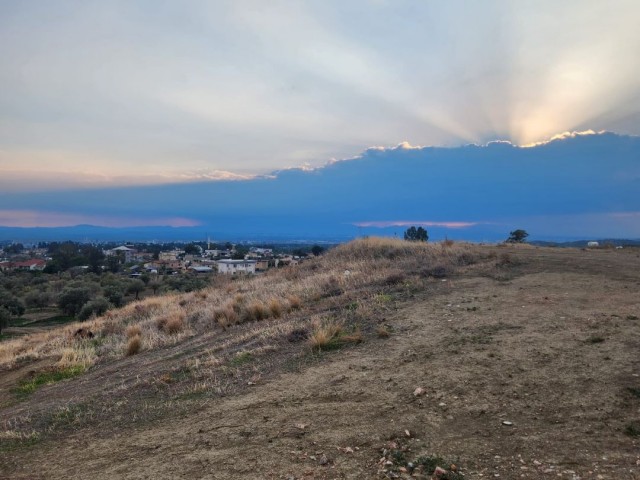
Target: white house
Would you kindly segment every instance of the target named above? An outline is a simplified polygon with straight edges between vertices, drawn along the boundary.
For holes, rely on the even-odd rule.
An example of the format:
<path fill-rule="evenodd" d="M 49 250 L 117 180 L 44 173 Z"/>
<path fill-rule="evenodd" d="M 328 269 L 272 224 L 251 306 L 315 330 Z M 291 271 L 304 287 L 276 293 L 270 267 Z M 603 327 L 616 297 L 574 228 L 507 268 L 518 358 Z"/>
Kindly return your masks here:
<path fill-rule="evenodd" d="M 255 274 L 257 260 L 238 260 L 224 259 L 217 261 L 218 271 L 219 273 L 235 275 L 236 274 Z"/>
<path fill-rule="evenodd" d="M 587 247 L 597 247 L 599 246 L 599 242 L 595 241 L 590 241 L 587 243 Z"/>
<path fill-rule="evenodd" d="M 133 256 L 137 251 L 133 249 L 125 246 L 121 246 L 104 252 L 107 256 L 111 256 L 122 255 L 125 263 L 129 263 L 133 260 Z"/>

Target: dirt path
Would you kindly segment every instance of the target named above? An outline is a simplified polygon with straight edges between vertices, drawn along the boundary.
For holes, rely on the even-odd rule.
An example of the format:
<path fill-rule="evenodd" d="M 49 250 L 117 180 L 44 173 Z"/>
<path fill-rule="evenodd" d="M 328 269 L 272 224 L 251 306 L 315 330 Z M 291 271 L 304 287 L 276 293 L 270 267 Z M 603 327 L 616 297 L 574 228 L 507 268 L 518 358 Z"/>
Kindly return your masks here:
<path fill-rule="evenodd" d="M 440 455 L 461 465 L 467 478 L 493 478 L 640 479 L 640 441 L 623 432 L 631 422 L 640 420 L 640 399 L 628 389 L 640 388 L 640 308 L 636 294 L 639 279 L 635 257 L 601 257 L 590 266 L 582 264 L 563 274 L 564 256 L 541 260 L 534 272 L 502 283 L 488 278 L 460 279 L 440 286 L 438 295 L 422 294 L 387 320 L 395 329 L 390 339 L 373 339 L 360 346 L 329 354 L 320 364 L 252 386 L 242 395 L 207 400 L 186 414 L 176 407 L 176 414 L 144 427 L 126 428 L 126 417 L 109 429 L 86 427 L 72 434 L 12 453 L 2 464 L 7 478 L 155 478 L 263 479 L 314 478 L 387 478 L 380 460 L 383 448 L 392 442 L 411 449 L 405 456 Z M 426 394 L 414 397 L 415 387 L 422 387 Z"/>

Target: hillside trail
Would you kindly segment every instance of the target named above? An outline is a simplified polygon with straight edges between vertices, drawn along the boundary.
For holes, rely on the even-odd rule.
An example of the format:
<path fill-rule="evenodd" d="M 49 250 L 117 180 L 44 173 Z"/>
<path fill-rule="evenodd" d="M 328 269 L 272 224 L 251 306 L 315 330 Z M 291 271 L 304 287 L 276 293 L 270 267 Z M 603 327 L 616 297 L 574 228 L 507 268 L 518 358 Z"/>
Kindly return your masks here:
<path fill-rule="evenodd" d="M 388 478 L 381 451 L 393 444 L 406 446 L 408 458 L 437 455 L 459 464 L 467 479 L 490 478 L 640 479 L 640 449 L 638 439 L 624 434 L 625 424 L 640 417 L 640 401 L 625 392 L 640 385 L 640 327 L 637 297 L 637 260 L 633 259 L 622 277 L 618 271 L 563 271 L 541 268 L 519 277 L 499 281 L 486 277 L 458 278 L 440 283 L 405 303 L 387 321 L 394 331 L 389 339 L 371 339 L 358 346 L 328 353 L 321 362 L 250 387 L 239 395 L 206 400 L 196 409 L 141 426 L 128 427 L 125 418 L 110 429 L 87 427 L 14 453 L 0 478 L 31 479 L 177 479 L 361 479 Z M 418 386 L 425 393 L 413 395 Z"/>

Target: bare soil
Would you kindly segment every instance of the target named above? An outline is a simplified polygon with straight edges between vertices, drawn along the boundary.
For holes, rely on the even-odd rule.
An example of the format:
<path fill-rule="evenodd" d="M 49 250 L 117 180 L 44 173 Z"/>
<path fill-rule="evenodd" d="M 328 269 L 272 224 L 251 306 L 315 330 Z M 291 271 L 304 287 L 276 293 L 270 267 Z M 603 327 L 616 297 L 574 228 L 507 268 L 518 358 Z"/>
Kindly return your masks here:
<path fill-rule="evenodd" d="M 640 479 L 640 437 L 633 434 L 640 425 L 640 253 L 636 249 L 596 250 L 478 247 L 496 252 L 498 267 L 479 266 L 445 279 L 428 279 L 417 288 L 392 293 L 391 307 L 375 323 L 391 331 L 389 338 L 378 338 L 371 327 L 360 345 L 313 355 L 305 342 L 291 343 L 284 337 L 271 353 L 229 366 L 207 378 L 188 369 L 219 342 L 226 342 L 226 349 L 241 349 L 232 338 L 250 335 L 252 326 L 233 327 L 220 336 L 202 336 L 159 350 L 97 366 L 80 377 L 43 387 L 26 399 L 8 401 L 0 411 L 3 430 L 32 428 L 42 433 L 37 441 L 14 444 L 0 437 L 0 478 L 30 479 L 87 478 L 97 479 L 184 478 L 229 479 L 343 479 L 409 478 L 398 463 L 388 466 L 389 452 L 402 452 L 406 461 L 436 455 L 456 464 L 467 479 L 488 478 Z M 28 374 L 24 368 L 1 373 L 2 396 L 11 399 L 11 386 Z M 281 320 L 283 332 L 304 322 L 303 317 Z M 419 386 L 424 393 L 413 395 Z"/>

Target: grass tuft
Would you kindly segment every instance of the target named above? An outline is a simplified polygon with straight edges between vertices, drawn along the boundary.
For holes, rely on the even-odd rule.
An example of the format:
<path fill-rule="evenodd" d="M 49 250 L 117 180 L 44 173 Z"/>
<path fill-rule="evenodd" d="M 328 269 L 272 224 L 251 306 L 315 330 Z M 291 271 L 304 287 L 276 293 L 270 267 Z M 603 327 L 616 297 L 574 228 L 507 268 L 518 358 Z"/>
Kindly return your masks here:
<path fill-rule="evenodd" d="M 126 350 L 126 355 L 129 356 L 139 353 L 142 347 L 142 340 L 140 335 L 137 335 L 130 338 L 127 343 Z"/>

